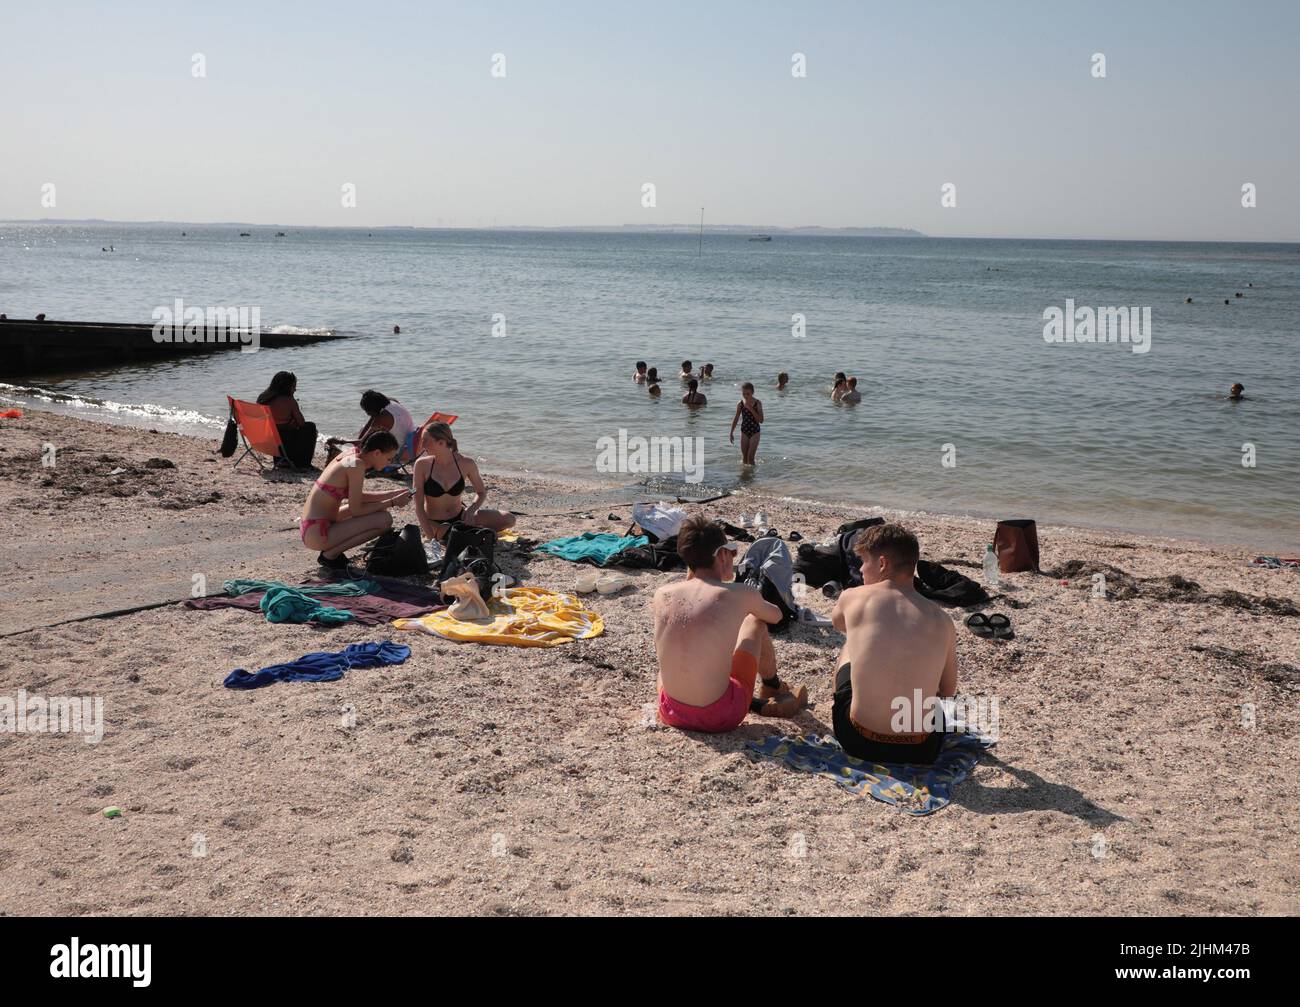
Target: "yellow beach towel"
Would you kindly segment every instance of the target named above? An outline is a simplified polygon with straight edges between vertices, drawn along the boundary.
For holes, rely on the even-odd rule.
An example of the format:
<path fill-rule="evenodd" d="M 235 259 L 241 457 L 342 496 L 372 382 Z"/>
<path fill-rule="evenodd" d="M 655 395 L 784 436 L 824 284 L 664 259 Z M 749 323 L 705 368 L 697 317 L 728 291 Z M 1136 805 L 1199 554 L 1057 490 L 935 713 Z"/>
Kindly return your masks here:
<path fill-rule="evenodd" d="M 476 622 L 464 622 L 454 619 L 444 610 L 413 619 L 398 619 L 391 624 L 398 629 L 425 632 L 454 641 L 525 647 L 548 647 L 566 644 L 575 639 L 587 639 L 601 635 L 605 628 L 599 614 L 584 608 L 575 597 L 537 587 L 506 588 L 488 602 L 493 619 Z"/>

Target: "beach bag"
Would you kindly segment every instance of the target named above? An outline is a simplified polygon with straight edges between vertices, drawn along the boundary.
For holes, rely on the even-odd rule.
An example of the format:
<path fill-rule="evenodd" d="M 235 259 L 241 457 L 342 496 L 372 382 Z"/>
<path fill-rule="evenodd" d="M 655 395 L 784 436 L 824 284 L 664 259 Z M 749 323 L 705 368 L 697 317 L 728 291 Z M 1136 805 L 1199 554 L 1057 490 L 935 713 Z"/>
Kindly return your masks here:
<path fill-rule="evenodd" d="M 449 528 L 443 541 L 445 551 L 442 566 L 436 579 L 439 584 L 448 579 L 468 573 L 472 574 L 478 584 L 481 598 L 487 599 L 492 595 L 493 577 L 499 570 L 495 563 L 495 548 L 497 537 L 493 530 L 455 521 Z"/>
<path fill-rule="evenodd" d="M 998 522 L 993 543 L 1001 572 L 1040 571 L 1039 562 L 1039 548 L 1036 530 L 1036 523 L 1032 520 L 1004 520 Z"/>
<path fill-rule="evenodd" d="M 419 525 L 407 524 L 400 533 L 391 529 L 384 532 L 369 549 L 365 568 L 367 573 L 383 576 L 394 576 L 429 575 L 429 569 Z"/>
<path fill-rule="evenodd" d="M 795 574 L 801 576 L 808 586 L 819 588 L 829 582 L 833 581 L 842 585 L 847 581 L 848 573 L 837 538 L 834 542 L 820 544 L 806 543 L 799 544 L 794 564 Z"/>
<path fill-rule="evenodd" d="M 653 504 L 635 504 L 632 509 L 632 521 L 640 527 L 653 542 L 663 541 L 676 535 L 681 525 L 687 518 L 686 512 L 679 508 L 670 506 L 663 502 Z"/>
<path fill-rule="evenodd" d="M 922 560 L 917 563 L 913 586 L 921 595 L 942 605 L 963 607 L 986 603 L 990 599 L 984 588 L 970 578 L 937 564 Z"/>
<path fill-rule="evenodd" d="M 222 458 L 229 458 L 233 456 L 238 446 L 238 425 L 233 415 L 228 420 L 219 449 Z"/>
<path fill-rule="evenodd" d="M 839 539 L 839 547 L 845 570 L 845 578 L 839 582 L 844 586 L 861 585 L 863 581 L 861 569 L 863 561 L 854 549 L 857 539 L 865 529 L 885 523 L 882 517 L 873 517 L 841 525 L 837 532 Z"/>

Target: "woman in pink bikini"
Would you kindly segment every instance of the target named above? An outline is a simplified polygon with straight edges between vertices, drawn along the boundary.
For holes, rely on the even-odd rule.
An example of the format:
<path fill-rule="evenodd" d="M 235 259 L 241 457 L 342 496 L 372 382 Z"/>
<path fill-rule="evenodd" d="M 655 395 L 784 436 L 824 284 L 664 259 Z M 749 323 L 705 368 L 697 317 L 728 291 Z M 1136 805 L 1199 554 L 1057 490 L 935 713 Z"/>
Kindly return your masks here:
<path fill-rule="evenodd" d="M 364 492 L 365 471 L 383 469 L 391 463 L 399 448 L 396 438 L 389 431 L 378 431 L 367 437 L 356 451 L 345 451 L 328 464 L 309 492 L 300 522 L 300 537 L 307 548 L 320 551 L 317 562 L 328 569 L 346 570 L 349 564 L 344 551 L 376 538 L 393 525 L 390 508 L 403 506 L 411 497 L 410 491 L 404 490 L 377 494 Z"/>

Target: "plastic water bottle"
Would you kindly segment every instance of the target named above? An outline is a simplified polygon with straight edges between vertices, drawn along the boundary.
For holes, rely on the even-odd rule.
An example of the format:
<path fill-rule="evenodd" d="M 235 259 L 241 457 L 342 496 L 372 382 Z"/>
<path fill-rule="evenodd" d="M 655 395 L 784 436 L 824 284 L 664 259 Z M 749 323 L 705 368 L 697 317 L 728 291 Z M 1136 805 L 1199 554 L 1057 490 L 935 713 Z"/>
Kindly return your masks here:
<path fill-rule="evenodd" d="M 983 559 L 983 574 L 986 584 L 995 588 L 999 585 L 999 563 L 992 544 L 987 546 L 985 555 Z"/>

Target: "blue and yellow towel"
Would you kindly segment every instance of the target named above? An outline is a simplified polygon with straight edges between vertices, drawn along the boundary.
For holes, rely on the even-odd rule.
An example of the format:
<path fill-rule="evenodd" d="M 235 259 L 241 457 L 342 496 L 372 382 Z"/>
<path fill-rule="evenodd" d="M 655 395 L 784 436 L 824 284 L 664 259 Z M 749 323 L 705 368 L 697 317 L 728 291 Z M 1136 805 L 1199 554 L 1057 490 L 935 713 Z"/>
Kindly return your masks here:
<path fill-rule="evenodd" d="M 858 796 L 865 794 L 914 815 L 928 815 L 950 804 L 952 788 L 966 778 L 977 763 L 979 755 L 993 747 L 994 741 L 976 732 L 954 732 L 949 735 L 937 760 L 932 766 L 884 765 L 862 761 L 847 755 L 833 736 L 822 737 L 816 734 L 797 737 L 774 735 L 760 741 L 749 741 L 746 746 L 761 756 L 782 762 L 792 769 L 828 778 Z"/>

